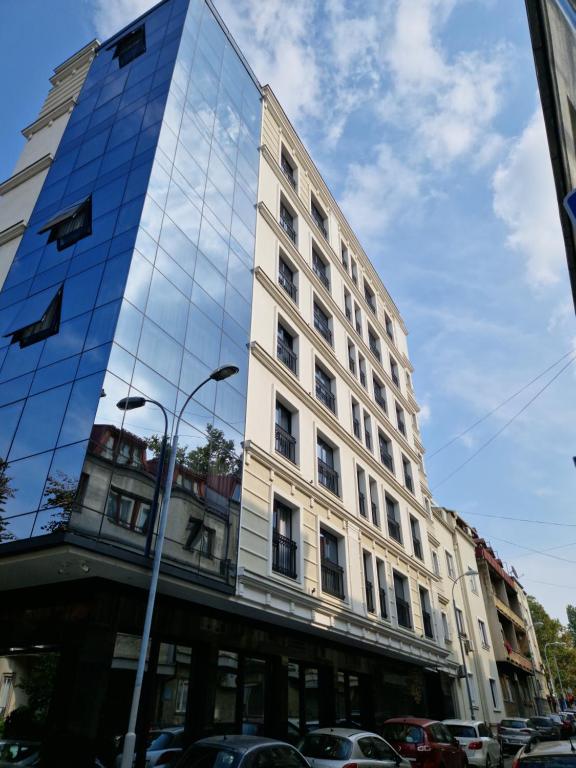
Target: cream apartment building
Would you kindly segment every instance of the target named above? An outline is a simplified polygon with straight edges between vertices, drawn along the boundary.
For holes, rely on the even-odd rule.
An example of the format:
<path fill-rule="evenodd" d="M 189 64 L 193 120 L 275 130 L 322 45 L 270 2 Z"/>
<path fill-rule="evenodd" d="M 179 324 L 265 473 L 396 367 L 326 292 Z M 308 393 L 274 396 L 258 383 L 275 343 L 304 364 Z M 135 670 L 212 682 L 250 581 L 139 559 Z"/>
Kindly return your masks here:
<path fill-rule="evenodd" d="M 417 426 L 418 407 L 412 387 L 405 327 L 399 312 L 271 90 L 264 87 L 264 99 L 245 460 L 244 499 L 241 521 L 238 600 L 245 605 L 262 607 L 310 635 L 309 654 L 317 654 L 315 637 L 335 645 L 329 676 L 345 697 L 363 669 L 384 683 L 368 695 L 376 698 L 376 718 L 417 711 L 444 716 L 451 710 L 450 683 L 459 665 L 443 642 L 438 616 L 442 578 L 434 569 L 427 537 L 432 522 L 429 490 L 422 462 L 423 448 Z M 344 701 L 336 719 L 354 719 L 354 703 Z"/>
<path fill-rule="evenodd" d="M 446 508 L 434 507 L 433 547 L 432 554 L 434 566 L 442 579 L 442 587 L 440 593 L 442 635 L 446 648 L 450 650 L 451 658 L 462 667 L 454 689 L 459 717 L 479 719 L 493 725 L 498 723 L 505 714 L 503 694 L 501 688 L 486 609 L 479 576 L 458 578 L 469 570 L 476 571 L 475 542 L 475 533 L 457 513 Z"/>
<path fill-rule="evenodd" d="M 50 167 L 94 55 L 98 42 L 93 40 L 53 70 L 50 82 L 52 86 L 36 120 L 21 130 L 26 142 L 10 177 L 0 184 L 0 286 L 1 288 L 22 238 L 24 231 Z"/>

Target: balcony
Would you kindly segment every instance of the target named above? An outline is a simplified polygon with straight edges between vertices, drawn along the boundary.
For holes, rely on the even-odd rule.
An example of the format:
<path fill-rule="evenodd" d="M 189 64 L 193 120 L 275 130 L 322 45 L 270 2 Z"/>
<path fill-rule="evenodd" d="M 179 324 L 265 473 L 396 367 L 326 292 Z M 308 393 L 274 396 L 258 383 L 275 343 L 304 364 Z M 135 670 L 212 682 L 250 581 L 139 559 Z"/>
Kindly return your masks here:
<path fill-rule="evenodd" d="M 357 418 L 353 418 L 353 429 L 354 435 L 357 439 L 361 440 L 361 429 L 360 422 Z"/>
<path fill-rule="evenodd" d="M 376 306 L 374 299 L 374 297 L 369 295 L 370 294 L 365 294 L 365 298 L 366 302 L 371 310 L 375 316 L 377 311 Z"/>
<path fill-rule="evenodd" d="M 345 311 L 345 315 L 347 319 L 351 324 L 352 322 L 352 313 L 350 308 L 346 306 Z"/>
<path fill-rule="evenodd" d="M 361 515 L 366 518 L 366 509 L 365 496 L 361 491 L 358 495 L 359 510 Z"/>
<path fill-rule="evenodd" d="M 376 503 L 372 501 L 371 503 L 371 507 L 372 521 L 374 525 L 379 525 L 379 523 L 378 508 Z"/>
<path fill-rule="evenodd" d="M 321 402 L 328 408 L 333 412 L 335 412 L 335 396 L 329 388 L 320 380 L 316 378 L 315 384 L 316 398 Z"/>
<path fill-rule="evenodd" d="M 277 357 L 282 362 L 296 375 L 297 373 L 297 356 L 294 352 L 282 339 L 278 338 L 277 343 Z"/>
<path fill-rule="evenodd" d="M 325 592 L 341 599 L 344 599 L 344 572 L 342 567 L 335 563 L 325 560 L 321 563 L 321 570 L 322 590 Z"/>
<path fill-rule="evenodd" d="M 363 387 L 366 388 L 367 384 L 366 373 L 364 370 L 360 369 L 360 371 L 359 375 L 360 381 Z"/>
<path fill-rule="evenodd" d="M 372 441 L 371 434 L 366 428 L 365 431 L 365 443 L 368 450 L 372 451 Z"/>
<path fill-rule="evenodd" d="M 397 388 L 400 388 L 400 382 L 399 378 L 398 371 L 394 369 L 392 369 L 391 376 L 393 382 Z"/>
<path fill-rule="evenodd" d="M 339 475 L 334 469 L 320 459 L 318 459 L 318 477 L 319 483 L 325 487 L 335 495 L 339 495 Z"/>
<path fill-rule="evenodd" d="M 325 225 L 325 221 L 320 213 L 316 207 L 312 204 L 311 214 L 314 221 L 316 225 L 323 235 L 325 239 L 328 239 L 328 233 Z"/>
<path fill-rule="evenodd" d="M 525 623 L 521 617 L 505 603 L 499 598 L 494 593 L 494 602 L 497 610 L 520 629 L 525 632 Z"/>
<path fill-rule="evenodd" d="M 413 541 L 414 554 L 418 559 L 423 560 L 423 553 L 421 541 L 419 539 L 415 538 Z"/>
<path fill-rule="evenodd" d="M 315 313 L 314 318 L 314 327 L 327 342 L 332 346 L 332 333 L 326 319 Z"/>
<path fill-rule="evenodd" d="M 371 351 L 375 358 L 380 362 L 381 362 L 381 356 L 380 351 L 377 346 L 376 343 L 370 342 L 369 345 Z"/>
<path fill-rule="evenodd" d="M 373 586 L 371 582 L 367 580 L 365 580 L 366 599 L 366 603 L 368 612 L 373 613 L 375 612 L 374 597 L 374 590 Z"/>
<path fill-rule="evenodd" d="M 351 357 L 349 357 L 349 368 L 350 372 L 354 375 L 356 375 L 356 365 L 355 360 Z"/>
<path fill-rule="evenodd" d="M 380 613 L 382 618 L 387 618 L 386 592 L 384 588 L 380 587 L 378 591 L 379 595 Z"/>
<path fill-rule="evenodd" d="M 278 276 L 278 282 L 279 284 L 289 296 L 295 304 L 297 301 L 297 289 L 294 283 L 284 274 L 281 271 Z"/>
<path fill-rule="evenodd" d="M 293 218 L 287 215 L 283 215 L 281 214 L 279 223 L 281 227 L 287 234 L 295 245 L 297 238 L 293 223 Z"/>
<path fill-rule="evenodd" d="M 362 336 L 362 326 L 361 322 L 357 320 L 355 324 L 355 327 L 357 332 L 359 336 Z"/>
<path fill-rule="evenodd" d="M 414 484 L 411 475 L 405 475 L 405 485 L 408 490 L 412 493 L 414 493 Z"/>
<path fill-rule="evenodd" d="M 387 404 L 385 398 L 377 391 L 375 391 L 375 396 L 374 394 L 375 401 L 380 408 L 385 412 L 383 413 L 387 413 Z"/>
<path fill-rule="evenodd" d="M 273 537 L 272 567 L 274 571 L 290 578 L 297 579 L 296 563 L 297 543 L 275 531 L 274 530 Z"/>
<path fill-rule="evenodd" d="M 275 450 L 295 464 L 296 440 L 290 433 L 283 429 L 280 425 L 276 424 L 275 431 Z"/>
<path fill-rule="evenodd" d="M 409 603 L 402 598 L 396 597 L 396 603 L 398 623 L 399 625 L 408 629 L 412 629 L 412 624 L 411 620 Z"/>

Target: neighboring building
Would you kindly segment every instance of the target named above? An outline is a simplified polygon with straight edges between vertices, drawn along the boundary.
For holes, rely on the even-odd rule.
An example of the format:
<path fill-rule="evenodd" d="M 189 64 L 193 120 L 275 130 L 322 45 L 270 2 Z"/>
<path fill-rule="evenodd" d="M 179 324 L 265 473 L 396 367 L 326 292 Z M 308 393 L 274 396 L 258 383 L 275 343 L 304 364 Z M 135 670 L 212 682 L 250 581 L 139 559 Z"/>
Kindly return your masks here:
<path fill-rule="evenodd" d="M 515 577 L 506 571 L 502 562 L 495 554 L 492 548 L 482 538 L 476 538 L 476 561 L 480 577 L 494 654 L 498 668 L 506 716 L 518 716 L 525 717 L 546 711 L 546 686 L 541 659 L 538 650 L 531 616 L 525 593 Z"/>
<path fill-rule="evenodd" d="M 458 715 L 465 719 L 478 719 L 492 725 L 497 724 L 504 715 L 503 698 L 487 613 L 478 576 L 455 579 L 470 570 L 476 571 L 476 552 L 475 532 L 456 512 L 443 508 L 434 507 L 434 535 L 438 539 L 433 551 L 434 562 L 442 578 L 442 610 L 441 619 L 445 641 L 454 659 L 461 667 L 456 693 Z"/>
<path fill-rule="evenodd" d="M 564 197 L 576 187 L 576 3 L 572 0 L 525 0 L 538 82 L 547 134 L 562 229 L 571 283 L 573 299 L 576 306 L 576 248 L 575 231 L 570 219 L 563 206 Z"/>
<path fill-rule="evenodd" d="M 4 281 L 18 247 L 58 146 L 98 45 L 98 41 L 92 41 L 56 68 L 50 79 L 52 87 L 36 120 L 21 131 L 27 141 L 17 162 L 12 175 L 0 184 L 0 289 Z"/>

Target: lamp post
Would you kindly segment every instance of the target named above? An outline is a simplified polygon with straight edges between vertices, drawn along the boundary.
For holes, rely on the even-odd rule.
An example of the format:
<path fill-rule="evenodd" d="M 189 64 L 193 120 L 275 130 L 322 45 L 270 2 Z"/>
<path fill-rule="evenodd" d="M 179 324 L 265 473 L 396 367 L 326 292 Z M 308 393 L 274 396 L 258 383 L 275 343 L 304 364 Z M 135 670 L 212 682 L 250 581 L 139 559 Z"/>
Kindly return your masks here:
<path fill-rule="evenodd" d="M 556 700 L 557 700 L 553 677 L 551 671 L 550 665 L 547 653 L 548 646 L 558 646 L 563 644 L 558 641 L 546 643 L 544 647 L 546 664 L 551 685 L 553 701 L 554 701 L 554 706 L 556 706 Z"/>
<path fill-rule="evenodd" d="M 566 702 L 566 695 L 557 660 L 557 656 L 555 655 L 553 656 L 555 665 L 561 693 L 562 695 L 562 702 L 561 709 L 564 709 Z"/>
<path fill-rule="evenodd" d="M 462 634 L 460 630 L 457 611 L 454 596 L 454 590 L 457 582 L 466 577 L 478 576 L 478 572 L 468 567 L 467 571 L 456 578 L 453 583 L 452 590 L 452 602 L 454 611 L 456 627 L 458 633 L 463 667 L 469 704 L 471 719 L 474 720 L 474 711 L 471 688 L 466 665 Z"/>
<path fill-rule="evenodd" d="M 136 726 L 143 681 L 148 646 L 154 609 L 170 500 L 178 445 L 180 423 L 185 409 L 192 398 L 199 390 L 203 386 L 211 380 L 218 382 L 237 374 L 239 369 L 232 365 L 225 365 L 216 369 L 192 391 L 184 403 L 179 413 L 173 435 L 164 492 L 160 514 L 159 528 L 149 589 L 147 605 L 129 718 L 128 730 L 125 736 L 121 764 L 121 768 L 132 768 L 134 757 L 136 738 Z M 140 398 L 138 404 L 131 404 L 132 408 L 142 407 L 147 402 L 145 398 Z"/>
<path fill-rule="evenodd" d="M 121 410 L 127 411 L 136 409 L 142 407 L 147 403 L 153 404 L 160 408 L 164 417 L 164 432 L 158 461 L 153 499 L 150 512 L 144 552 L 144 556 L 148 558 L 150 554 L 157 514 L 159 497 L 162 481 L 163 469 L 166 447 L 168 439 L 168 418 L 166 410 L 158 401 L 141 397 L 134 396 L 123 398 L 117 403 L 117 407 Z"/>

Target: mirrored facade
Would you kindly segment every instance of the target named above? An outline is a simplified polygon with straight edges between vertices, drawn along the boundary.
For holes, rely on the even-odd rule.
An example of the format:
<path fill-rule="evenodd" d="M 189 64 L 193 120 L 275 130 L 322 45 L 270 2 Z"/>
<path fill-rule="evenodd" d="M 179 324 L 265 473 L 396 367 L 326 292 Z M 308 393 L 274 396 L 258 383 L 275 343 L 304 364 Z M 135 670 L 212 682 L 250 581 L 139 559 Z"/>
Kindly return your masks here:
<path fill-rule="evenodd" d="M 167 0 L 101 46 L 92 64 L 0 296 L 0 467 L 4 491 L 0 509 L 0 540 L 4 543 L 75 531 L 122 551 L 152 551 L 155 532 L 154 500 L 158 477 L 165 477 L 167 453 L 162 451 L 165 422 L 161 407 L 152 403 L 131 411 L 118 410 L 117 401 L 132 395 L 157 401 L 166 412 L 168 436 L 189 394 L 224 362 L 237 366 L 240 373 L 222 382 L 208 381 L 184 409 L 164 555 L 188 575 L 228 589 L 234 582 L 239 518 L 246 395 L 261 114 L 260 89 L 208 5 L 202 0 Z"/>

